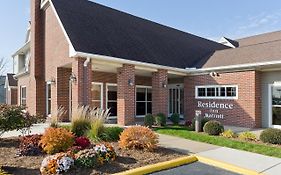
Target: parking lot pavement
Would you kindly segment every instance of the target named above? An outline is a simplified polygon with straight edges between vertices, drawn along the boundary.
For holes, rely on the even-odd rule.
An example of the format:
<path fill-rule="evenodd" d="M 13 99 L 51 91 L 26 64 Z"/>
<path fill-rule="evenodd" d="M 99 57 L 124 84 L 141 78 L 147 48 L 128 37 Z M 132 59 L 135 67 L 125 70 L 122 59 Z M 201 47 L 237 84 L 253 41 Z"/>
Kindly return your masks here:
<path fill-rule="evenodd" d="M 205 164 L 199 162 L 195 162 L 187 165 L 185 165 L 175 168 L 159 172 L 153 173 L 150 175 L 239 175 L 239 174 L 228 171 L 215 167 Z"/>

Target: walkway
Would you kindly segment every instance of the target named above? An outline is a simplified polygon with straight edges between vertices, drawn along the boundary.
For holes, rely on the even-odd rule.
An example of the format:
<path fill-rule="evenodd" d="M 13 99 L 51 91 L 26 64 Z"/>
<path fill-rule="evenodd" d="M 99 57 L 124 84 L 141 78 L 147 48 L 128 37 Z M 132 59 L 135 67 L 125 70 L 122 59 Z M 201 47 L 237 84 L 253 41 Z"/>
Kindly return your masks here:
<path fill-rule="evenodd" d="M 160 134 L 159 139 L 159 144 L 164 147 L 173 149 L 179 151 L 183 153 L 193 153 L 197 155 L 211 159 L 230 164 L 243 168 L 255 171 L 261 173 L 265 175 L 273 175 L 280 174 L 281 170 L 281 159 L 262 155 L 254 153 L 243 151 L 222 147 L 217 146 L 199 142 L 189 140 L 171 136 L 163 135 Z"/>

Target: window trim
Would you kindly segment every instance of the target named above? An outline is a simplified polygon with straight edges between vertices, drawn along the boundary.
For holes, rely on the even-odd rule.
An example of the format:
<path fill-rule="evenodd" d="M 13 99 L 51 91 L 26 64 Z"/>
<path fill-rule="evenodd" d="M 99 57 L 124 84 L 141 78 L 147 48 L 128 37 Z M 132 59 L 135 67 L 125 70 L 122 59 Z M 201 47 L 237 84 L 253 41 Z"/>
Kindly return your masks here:
<path fill-rule="evenodd" d="M 150 101 L 147 101 L 147 89 L 151 89 L 152 91 L 152 86 L 137 85 L 136 84 L 135 91 L 135 117 L 138 118 L 143 118 L 146 116 L 144 115 L 137 115 L 137 102 L 145 102 L 146 104 L 146 109 L 145 113 L 148 114 L 147 111 L 147 103 L 150 102 L 152 105 L 152 100 Z M 141 88 L 146 89 L 146 101 L 137 101 L 137 88 Z"/>
<path fill-rule="evenodd" d="M 108 88 L 109 86 L 113 86 L 117 87 L 117 84 L 115 83 L 106 83 L 106 109 L 108 109 L 108 100 L 109 102 L 108 97 Z M 117 116 L 109 116 L 109 119 L 117 119 Z M 117 106 L 117 110 L 118 108 L 118 96 L 116 100 Z M 118 88 L 117 90 L 117 95 L 118 93 Z M 115 101 L 109 100 L 113 102 Z"/>
<path fill-rule="evenodd" d="M 24 87 L 25 89 L 25 93 L 26 97 L 24 98 L 25 102 L 26 103 L 28 101 L 26 101 L 27 97 L 27 90 L 26 86 L 20 86 L 20 105 L 23 106 L 22 100 L 23 102 L 22 93 L 23 95 L 22 91 Z M 26 104 L 25 103 L 25 106 L 26 106 Z"/>
<path fill-rule="evenodd" d="M 239 90 L 238 85 L 201 85 L 199 86 L 195 86 L 195 99 L 238 99 Z M 228 97 L 226 96 L 224 97 L 220 96 L 216 96 L 217 95 L 217 91 L 216 88 L 224 88 L 222 87 L 226 88 L 231 87 L 235 87 L 236 89 L 236 96 L 232 97 Z M 206 91 L 208 87 L 209 88 L 215 88 L 215 96 L 212 97 L 207 97 L 207 90 L 206 93 L 205 91 L 206 95 L 205 97 L 199 97 L 198 94 L 198 89 L 201 88 L 205 88 Z M 220 93 L 220 90 L 219 91 Z"/>
<path fill-rule="evenodd" d="M 92 85 L 100 85 L 101 87 L 101 91 L 100 94 L 101 92 L 100 96 L 101 94 L 100 104 L 102 110 L 104 105 L 103 104 L 103 96 L 104 86 L 102 82 L 92 82 Z M 91 102 L 96 102 L 99 100 L 92 100 L 91 98 Z"/>
<path fill-rule="evenodd" d="M 49 85 L 51 89 L 52 82 L 48 81 L 47 83 L 46 81 L 46 115 L 50 117 L 51 115 L 52 108 L 49 112 L 49 102 L 48 104 L 49 100 L 50 100 L 52 104 L 52 95 L 50 99 L 48 98 L 49 94 L 48 87 Z M 51 91 L 52 93 L 52 90 Z"/>

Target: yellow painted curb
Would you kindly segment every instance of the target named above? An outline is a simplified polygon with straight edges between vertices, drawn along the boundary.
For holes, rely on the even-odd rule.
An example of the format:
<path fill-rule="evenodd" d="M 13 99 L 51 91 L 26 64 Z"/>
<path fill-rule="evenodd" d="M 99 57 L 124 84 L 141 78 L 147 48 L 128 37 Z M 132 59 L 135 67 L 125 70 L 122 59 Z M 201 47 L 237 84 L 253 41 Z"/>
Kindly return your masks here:
<path fill-rule="evenodd" d="M 199 160 L 195 157 L 197 156 L 186 156 L 188 157 L 184 157 L 176 159 L 169 161 L 159 163 L 142 167 L 126 171 L 119 173 L 113 174 L 116 175 L 142 175 L 151 173 L 159 171 L 176 167 L 186 164 L 192 163 L 197 161 Z"/>
<path fill-rule="evenodd" d="M 219 168 L 234 172 L 239 174 L 256 175 L 263 175 L 255 171 L 239 167 L 234 165 L 219 161 L 204 157 L 200 156 L 195 155 L 197 156 L 195 157 L 199 160 L 198 161 L 203 163 L 206 164 Z"/>

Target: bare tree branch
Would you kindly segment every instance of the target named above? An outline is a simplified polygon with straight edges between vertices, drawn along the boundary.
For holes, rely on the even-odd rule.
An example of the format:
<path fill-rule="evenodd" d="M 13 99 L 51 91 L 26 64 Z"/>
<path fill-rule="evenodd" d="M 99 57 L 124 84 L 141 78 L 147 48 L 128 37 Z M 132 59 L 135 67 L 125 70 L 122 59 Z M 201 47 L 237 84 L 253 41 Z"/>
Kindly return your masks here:
<path fill-rule="evenodd" d="M 7 63 L 7 62 L 3 56 L 1 59 L 0 57 L 0 75 L 3 75 L 6 69 Z"/>

